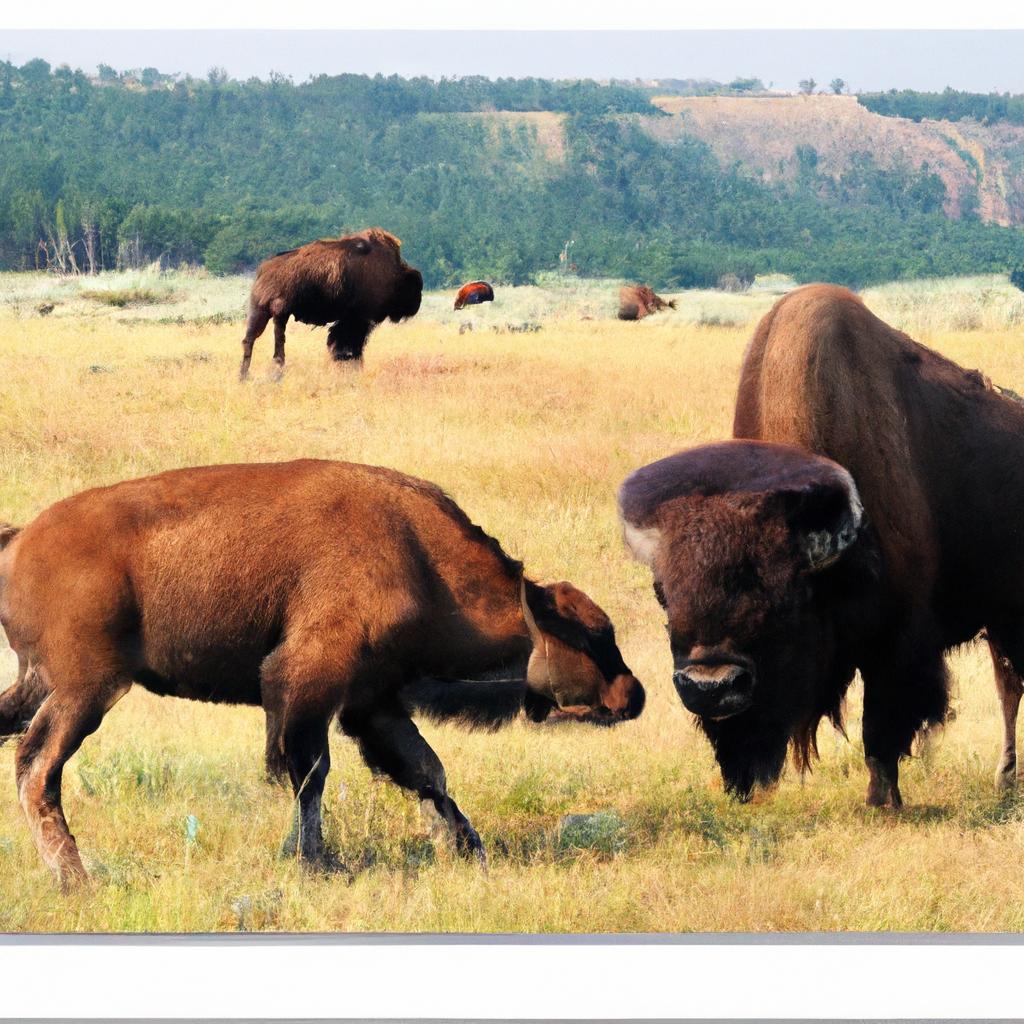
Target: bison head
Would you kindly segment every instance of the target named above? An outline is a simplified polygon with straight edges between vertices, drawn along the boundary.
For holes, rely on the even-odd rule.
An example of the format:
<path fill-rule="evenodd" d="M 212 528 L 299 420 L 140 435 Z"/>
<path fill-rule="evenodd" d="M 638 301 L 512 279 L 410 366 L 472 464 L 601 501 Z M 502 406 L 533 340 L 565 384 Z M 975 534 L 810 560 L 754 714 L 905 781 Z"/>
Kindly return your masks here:
<path fill-rule="evenodd" d="M 378 322 L 389 319 L 396 323 L 417 313 L 421 304 L 423 281 L 420 271 L 410 266 L 401 256 L 401 241 L 393 235 L 379 228 L 372 228 L 341 239 L 346 255 L 344 272 L 346 288 L 366 307 L 363 311 L 371 320 Z"/>
<path fill-rule="evenodd" d="M 841 726 L 841 702 L 855 670 L 856 634 L 875 605 L 878 551 L 851 476 L 838 464 L 790 446 L 736 440 L 692 449 L 643 467 L 628 478 L 619 492 L 626 546 L 654 571 L 656 595 L 666 610 L 673 661 L 673 682 L 684 706 L 693 713 L 713 746 L 727 789 L 745 799 L 756 784 L 771 785 L 780 775 L 790 740 L 799 766 L 808 766 L 818 724 L 826 716 Z"/>
<path fill-rule="evenodd" d="M 581 720 L 608 723 L 634 718 L 641 714 L 645 701 L 645 689 L 626 666 L 616 643 L 613 626 L 605 613 L 585 594 L 567 582 L 542 587 L 524 580 L 521 593 L 522 612 L 532 645 L 526 676 L 527 691 L 524 706 L 528 716 L 535 721 L 542 721 L 556 707 Z"/>

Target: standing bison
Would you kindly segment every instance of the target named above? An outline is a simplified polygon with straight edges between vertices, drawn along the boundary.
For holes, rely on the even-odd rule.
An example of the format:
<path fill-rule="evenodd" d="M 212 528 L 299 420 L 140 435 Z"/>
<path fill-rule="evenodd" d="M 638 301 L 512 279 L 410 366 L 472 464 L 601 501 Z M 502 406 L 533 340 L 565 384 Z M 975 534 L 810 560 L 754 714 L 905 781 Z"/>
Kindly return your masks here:
<path fill-rule="evenodd" d="M 622 286 L 619 295 L 619 304 L 618 319 L 626 321 L 636 321 L 667 308 L 676 309 L 675 299 L 667 302 L 660 297 L 649 287 L 645 285 Z"/>
<path fill-rule="evenodd" d="M 458 311 L 469 305 L 475 305 L 493 301 L 494 295 L 492 286 L 484 281 L 474 281 L 461 286 L 454 303 L 454 310 Z"/>
<path fill-rule="evenodd" d="M 21 731 L 30 704 L 43 697 L 15 753 L 18 793 L 41 856 L 65 887 L 86 874 L 60 804 L 63 765 L 135 682 L 155 693 L 209 702 L 263 705 L 268 721 L 268 761 L 285 765 L 298 803 L 297 853 L 308 863 L 324 860 L 319 807 L 329 766 L 328 725 L 336 715 L 369 766 L 430 801 L 450 826 L 460 850 L 484 858 L 479 836 L 447 792 L 443 766 L 412 723 L 411 708 L 496 726 L 511 716 L 507 690 L 535 721 L 557 706 L 594 711 L 607 720 L 634 718 L 643 708 L 644 691 L 622 660 L 609 619 L 587 596 L 568 583 L 538 586 L 437 487 L 389 470 L 309 459 L 300 462 L 191 468 L 87 491 L 53 505 L 22 530 L 0 531 L 0 621 L 19 660 L 19 680 L 0 700 L 0 737 Z"/>
<path fill-rule="evenodd" d="M 394 323 L 416 314 L 420 308 L 423 283 L 421 274 L 401 258 L 399 239 L 377 227 L 337 239 L 323 239 L 276 255 L 260 264 L 251 292 L 240 374 L 241 379 L 247 378 L 254 343 L 273 318 L 275 339 L 274 360 L 280 370 L 285 363 L 285 328 L 290 315 L 300 322 L 320 326 L 331 324 L 326 343 L 335 361 L 361 360 L 367 337 L 376 325 L 389 317 Z"/>
<path fill-rule="evenodd" d="M 735 442 L 683 454 L 638 472 L 622 488 L 623 512 L 634 550 L 652 566 L 669 615 L 679 692 L 711 740 L 728 787 L 742 794 L 779 776 L 788 739 L 806 765 L 821 716 L 838 721 L 843 696 L 857 668 L 864 680 L 864 749 L 869 773 L 868 804 L 899 806 L 898 763 L 920 729 L 944 721 L 949 698 L 944 652 L 986 631 L 995 664 L 1007 735 L 996 781 L 1007 786 L 1016 780 L 1015 725 L 1024 668 L 1024 552 L 1024 407 L 999 393 L 978 372 L 965 370 L 883 323 L 846 289 L 816 284 L 781 299 L 760 323 L 743 361 L 734 425 Z"/>

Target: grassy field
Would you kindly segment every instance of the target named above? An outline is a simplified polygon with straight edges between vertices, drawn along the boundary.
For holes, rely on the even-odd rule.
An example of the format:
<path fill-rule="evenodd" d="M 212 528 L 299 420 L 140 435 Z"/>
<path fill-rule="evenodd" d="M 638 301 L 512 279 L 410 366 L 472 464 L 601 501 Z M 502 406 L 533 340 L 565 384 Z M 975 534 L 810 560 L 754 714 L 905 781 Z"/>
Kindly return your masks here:
<path fill-rule="evenodd" d="M 613 495 L 634 467 L 686 445 L 728 436 L 737 372 L 746 338 L 784 284 L 762 281 L 746 296 L 686 292 L 677 310 L 634 325 L 613 320 L 616 283 L 575 283 L 502 291 L 494 305 L 453 315 L 450 295 L 429 296 L 418 319 L 374 334 L 362 372 L 327 364 L 324 332 L 290 326 L 287 369 L 279 384 L 270 379 L 271 338 L 258 341 L 250 384 L 235 382 L 246 281 L 140 271 L 84 283 L 0 274 L 0 519 L 23 523 L 52 501 L 86 487 L 183 465 L 314 456 L 383 464 L 437 481 L 537 579 L 570 579 L 591 594 L 615 620 L 624 657 L 649 690 L 645 715 L 614 730 L 518 723 L 495 735 L 422 725 L 446 766 L 452 792 L 490 848 L 490 875 L 458 859 L 409 795 L 371 778 L 350 742 L 335 734 L 325 808 L 328 838 L 355 873 L 354 881 L 308 874 L 276 855 L 292 817 L 289 794 L 262 782 L 262 712 L 161 699 L 132 690 L 69 763 L 64 776 L 65 809 L 94 880 L 88 889 L 62 899 L 34 851 L 14 793 L 13 744 L 0 747 L 0 931 L 367 930 L 371 931 L 1024 930 L 1024 800 L 995 798 L 991 780 L 1001 733 L 986 652 L 973 646 L 954 656 L 956 719 L 903 768 L 904 811 L 868 811 L 859 734 L 859 684 L 848 701 L 850 742 L 822 727 L 822 760 L 804 780 L 790 768 L 776 790 L 742 806 L 724 796 L 710 752 L 674 695 L 662 618 L 646 570 L 628 561 L 621 545 Z M 997 278 L 879 288 L 866 296 L 873 308 L 953 358 L 1024 392 L 1024 297 Z M 569 814 L 597 814 L 587 835 L 560 825 Z M 14 677 L 14 656 L 0 640 L 0 688 Z"/>

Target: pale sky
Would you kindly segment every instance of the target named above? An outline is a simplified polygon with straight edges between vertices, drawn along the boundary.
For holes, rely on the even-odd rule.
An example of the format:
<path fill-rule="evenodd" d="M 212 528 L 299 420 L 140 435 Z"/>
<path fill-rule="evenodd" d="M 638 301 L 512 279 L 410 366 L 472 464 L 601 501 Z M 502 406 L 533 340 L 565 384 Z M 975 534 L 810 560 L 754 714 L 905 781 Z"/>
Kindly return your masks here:
<path fill-rule="evenodd" d="M 223 66 L 233 78 L 264 77 L 272 70 L 292 76 L 297 83 L 318 73 L 378 73 L 437 77 L 481 74 L 489 77 L 704 78 L 728 81 L 737 76 L 757 77 L 782 89 L 794 89 L 800 79 L 812 77 L 824 85 L 837 76 L 859 91 L 898 88 L 940 90 L 948 85 L 957 89 L 1024 93 L 1024 31 L 753 30 L 607 31 L 387 31 L 369 30 L 189 31 L 179 30 L 64 31 L 0 30 L 0 58 L 20 64 L 36 56 L 93 72 L 100 61 L 119 69 L 152 66 L 164 71 L 203 76 L 211 66 Z"/>

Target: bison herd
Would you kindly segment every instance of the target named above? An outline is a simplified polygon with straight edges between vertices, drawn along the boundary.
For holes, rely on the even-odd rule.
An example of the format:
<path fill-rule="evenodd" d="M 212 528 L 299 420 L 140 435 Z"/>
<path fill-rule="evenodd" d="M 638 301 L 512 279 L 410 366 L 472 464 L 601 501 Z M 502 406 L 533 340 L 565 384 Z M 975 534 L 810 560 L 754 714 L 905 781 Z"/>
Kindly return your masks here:
<path fill-rule="evenodd" d="M 480 837 L 447 792 L 444 768 L 413 722 L 414 713 L 493 728 L 524 714 L 537 723 L 551 714 L 610 725 L 639 716 L 645 690 L 625 664 L 608 616 L 570 582 L 538 583 L 438 487 L 391 470 L 338 462 L 306 461 L 181 469 L 80 493 L 49 507 L 24 528 L 0 527 L 0 620 L 19 662 L 17 682 L 0 695 L 0 738 L 21 735 L 14 762 L 18 795 L 41 857 L 65 888 L 86 875 L 61 805 L 62 767 L 134 682 L 158 694 L 264 708 L 267 773 L 289 781 L 298 807 L 292 848 L 305 864 L 324 864 L 320 801 L 330 763 L 328 732 L 333 720 L 355 741 L 367 765 L 435 806 L 463 853 L 484 859 Z M 841 727 L 844 695 L 858 670 L 864 683 L 863 735 L 870 805 L 901 806 L 898 767 L 918 733 L 946 717 L 949 685 L 944 652 L 983 633 L 991 649 L 1006 731 L 996 784 L 1009 787 L 1016 779 L 1015 726 L 1024 669 L 1024 530 L 1024 408 L 976 372 L 965 370 L 883 323 L 846 289 L 812 284 L 783 296 L 759 324 L 741 366 L 732 439 L 677 452 L 632 472 L 618 492 L 625 547 L 649 569 L 667 621 L 674 688 L 711 745 L 727 789 L 742 799 L 779 779 L 789 748 L 799 768 L 810 766 L 822 717 Z M 279 254 L 261 265 L 253 287 L 242 368 L 245 377 L 255 338 L 274 320 L 276 362 L 283 366 L 285 321 L 332 325 L 327 342 L 336 359 L 358 359 L 374 323 L 413 315 L 421 305 L 422 277 L 401 258 L 398 238 L 376 229 Z M 623 290 L 622 309 L 633 319 L 666 305 L 648 288 Z M 459 291 L 456 308 L 494 298 L 490 284 L 475 281 Z"/>

